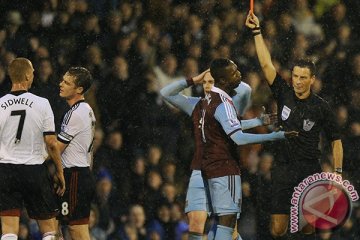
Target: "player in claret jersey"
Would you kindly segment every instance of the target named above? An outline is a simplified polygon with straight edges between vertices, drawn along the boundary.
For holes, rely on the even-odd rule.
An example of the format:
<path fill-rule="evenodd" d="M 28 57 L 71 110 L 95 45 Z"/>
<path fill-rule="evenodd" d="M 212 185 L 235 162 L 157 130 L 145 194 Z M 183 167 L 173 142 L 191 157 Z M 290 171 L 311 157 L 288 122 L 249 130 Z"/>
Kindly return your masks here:
<path fill-rule="evenodd" d="M 211 75 L 209 70 L 208 70 L 191 79 L 177 81 L 165 87 L 161 90 L 161 94 L 166 100 L 186 113 L 192 118 L 195 144 L 195 150 L 191 166 L 192 173 L 189 182 L 187 194 L 185 211 L 187 214 L 189 221 L 189 239 L 201 239 L 204 231 L 205 224 L 209 210 L 208 199 L 203 178 L 201 173 L 201 169 L 203 154 L 202 127 L 204 123 L 201 119 L 204 112 L 204 108 L 208 101 L 204 98 L 185 96 L 179 93 L 186 88 L 202 83 L 205 94 L 209 93 L 214 85 L 214 80 Z M 234 96 L 236 109 L 242 115 L 250 103 L 251 90 L 250 86 L 243 82 L 234 88 L 236 95 Z M 241 121 L 245 130 L 247 129 L 270 123 L 270 116 L 265 115 L 261 118 L 256 118 L 254 119 Z"/>
<path fill-rule="evenodd" d="M 275 132 L 268 134 L 250 134 L 242 132 L 243 127 L 237 116 L 233 101 L 229 94 L 233 91 L 234 87 L 238 86 L 241 81 L 241 75 L 235 63 L 228 59 L 220 58 L 213 61 L 210 68 L 210 71 L 215 80 L 215 85 L 205 97 L 206 102 L 201 120 L 204 124 L 202 126 L 203 155 L 202 164 L 202 172 L 208 184 L 213 211 L 219 218 L 215 240 L 231 240 L 237 216 L 240 212 L 241 196 L 241 188 L 240 171 L 236 155 L 236 145 L 240 145 L 285 139 L 287 137 L 297 136 L 297 132 Z"/>
<path fill-rule="evenodd" d="M 54 161 L 57 169 L 56 174 L 59 187 L 56 192 L 60 195 L 64 194 L 65 186 L 63 171 L 61 166 L 60 153 L 57 143 L 55 132 L 54 118 L 53 113 L 48 100 L 27 92 L 32 84 L 34 76 L 32 63 L 27 58 L 16 58 L 9 66 L 8 71 L 12 84 L 11 92 L 0 99 L 0 211 L 2 231 L 1 240 L 16 240 L 19 229 L 19 218 L 21 210 L 25 205 L 28 215 L 32 218 L 37 220 L 40 230 L 43 234 L 43 240 L 49 240 L 54 239 L 56 229 L 54 223 L 55 217 L 58 213 L 58 209 L 51 184 L 48 178 L 46 166 L 44 164 L 45 159 L 43 154 L 46 146 L 49 154 Z"/>

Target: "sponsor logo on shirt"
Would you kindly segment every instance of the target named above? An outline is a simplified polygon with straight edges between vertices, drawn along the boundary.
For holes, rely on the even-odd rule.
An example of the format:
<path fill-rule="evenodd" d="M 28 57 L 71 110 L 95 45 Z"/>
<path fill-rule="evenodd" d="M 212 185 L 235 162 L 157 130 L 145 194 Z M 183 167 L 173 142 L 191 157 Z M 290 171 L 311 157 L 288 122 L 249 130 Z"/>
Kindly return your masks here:
<path fill-rule="evenodd" d="M 306 131 L 310 131 L 314 125 L 316 123 L 312 121 L 309 120 L 311 119 L 304 119 L 303 125 L 303 129 Z"/>
<path fill-rule="evenodd" d="M 282 110 L 281 117 L 281 118 L 283 121 L 287 120 L 290 114 L 291 110 L 290 108 L 285 105 L 284 106 Z"/>

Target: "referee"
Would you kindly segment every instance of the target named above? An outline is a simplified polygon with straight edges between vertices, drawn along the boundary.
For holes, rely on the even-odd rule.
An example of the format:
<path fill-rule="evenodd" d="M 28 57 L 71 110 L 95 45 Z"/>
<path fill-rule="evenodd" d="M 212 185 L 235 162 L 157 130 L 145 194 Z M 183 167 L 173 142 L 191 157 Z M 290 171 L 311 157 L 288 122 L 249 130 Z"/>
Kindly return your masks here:
<path fill-rule="evenodd" d="M 275 238 L 280 237 L 286 234 L 289 221 L 290 200 L 293 192 L 293 188 L 299 184 L 303 179 L 317 172 L 321 172 L 319 161 L 320 153 L 318 146 L 320 139 L 320 133 L 324 132 L 327 138 L 331 141 L 333 158 L 333 168 L 336 173 L 341 174 L 342 168 L 343 150 L 339 132 L 336 125 L 334 115 L 328 103 L 324 100 L 311 92 L 311 86 L 315 80 L 315 66 L 313 62 L 308 60 L 298 60 L 294 65 L 292 71 L 292 87 L 288 86 L 285 80 L 278 75 L 272 62 L 271 57 L 262 37 L 258 18 L 253 13 L 249 13 L 246 20 L 246 26 L 250 28 L 254 37 L 257 54 L 261 67 L 275 99 L 277 103 L 279 123 L 283 126 L 284 131 L 293 130 L 299 132 L 299 136 L 282 142 L 278 152 L 276 160 L 272 170 L 272 198 L 271 233 Z M 303 233 L 310 234 L 314 232 L 313 228 L 309 226 L 305 226 L 302 230 Z"/>

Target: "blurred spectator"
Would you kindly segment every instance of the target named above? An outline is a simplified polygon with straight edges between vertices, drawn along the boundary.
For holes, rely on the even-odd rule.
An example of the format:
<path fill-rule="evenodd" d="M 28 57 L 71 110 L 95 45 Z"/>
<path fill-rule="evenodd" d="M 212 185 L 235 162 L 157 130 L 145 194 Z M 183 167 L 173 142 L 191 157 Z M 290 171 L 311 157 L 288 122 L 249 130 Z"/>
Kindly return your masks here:
<path fill-rule="evenodd" d="M 128 215 L 128 220 L 117 229 L 116 230 L 109 238 L 109 239 L 114 240 L 145 240 L 148 235 L 147 236 L 147 231 L 145 227 L 145 213 L 143 207 L 140 205 L 134 205 L 130 207 Z"/>
<path fill-rule="evenodd" d="M 170 206 L 167 204 L 163 203 L 159 205 L 158 206 L 156 213 L 156 217 L 151 221 L 150 222 L 148 226 L 147 231 L 150 235 L 154 232 L 158 234 L 160 236 L 160 240 L 168 240 L 175 239 L 175 233 L 174 228 L 171 222 Z"/>
<path fill-rule="evenodd" d="M 142 204 L 143 205 L 148 219 L 152 219 L 156 214 L 156 207 L 160 205 L 161 199 L 161 190 L 162 180 L 161 176 L 158 171 L 152 170 L 147 174 L 146 183 L 146 185 L 144 193 L 144 198 Z"/>
<path fill-rule="evenodd" d="M 107 234 L 105 230 L 98 226 L 100 212 L 96 205 L 92 205 L 91 208 L 90 212 L 89 223 L 90 239 L 93 240 L 106 240 L 107 238 Z"/>
<path fill-rule="evenodd" d="M 188 224 L 184 221 L 183 210 L 181 209 L 183 209 L 180 204 L 175 202 L 171 206 L 170 212 L 172 224 L 174 225 L 174 240 L 182 240 L 183 235 L 188 232 L 189 228 Z"/>

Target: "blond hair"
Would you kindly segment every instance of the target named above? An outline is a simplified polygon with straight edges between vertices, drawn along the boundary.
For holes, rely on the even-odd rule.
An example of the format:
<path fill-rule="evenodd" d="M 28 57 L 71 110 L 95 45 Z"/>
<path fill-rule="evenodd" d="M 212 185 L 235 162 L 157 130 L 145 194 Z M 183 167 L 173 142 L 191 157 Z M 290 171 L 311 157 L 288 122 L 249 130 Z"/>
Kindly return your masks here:
<path fill-rule="evenodd" d="M 30 72 L 28 71 L 32 71 L 32 68 L 31 63 L 28 59 L 24 58 L 15 58 L 10 64 L 8 68 L 8 73 L 12 82 L 13 83 L 17 83 L 22 82 L 26 80 L 26 74 Z"/>

